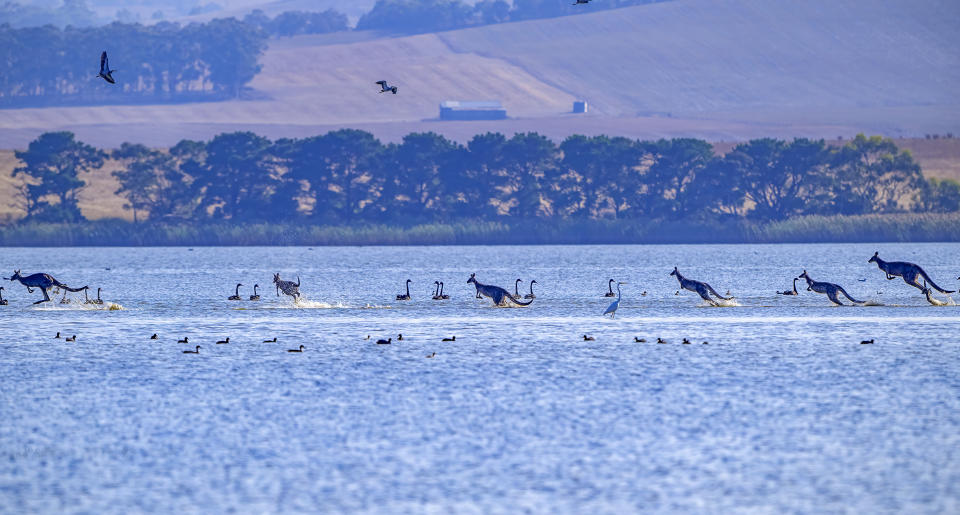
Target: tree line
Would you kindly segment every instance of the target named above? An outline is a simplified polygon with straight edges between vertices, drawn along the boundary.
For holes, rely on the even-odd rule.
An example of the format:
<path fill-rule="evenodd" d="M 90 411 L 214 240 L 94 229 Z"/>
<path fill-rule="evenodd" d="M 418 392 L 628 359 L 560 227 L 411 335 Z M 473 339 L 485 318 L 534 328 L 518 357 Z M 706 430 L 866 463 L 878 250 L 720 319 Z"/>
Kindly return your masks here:
<path fill-rule="evenodd" d="M 51 25 L 19 29 L 0 24 L 0 106 L 52 103 L 116 103 L 118 99 L 153 101 L 235 97 L 261 69 L 258 60 L 266 47 L 266 35 L 255 27 L 231 18 L 214 20 L 204 24 L 194 23 L 184 26 L 175 23 L 163 22 L 148 26 L 118 23 L 97 27 L 59 29 Z M 118 69 L 118 84 L 114 86 L 94 79 L 99 69 L 99 57 L 102 50 L 108 51 L 112 66 Z"/>
<path fill-rule="evenodd" d="M 666 0 L 607 0 L 586 5 L 575 5 L 571 2 L 558 2 L 554 0 L 513 0 L 511 4 L 503 0 L 480 0 L 471 5 L 460 0 L 378 0 L 370 12 L 361 17 L 357 25 L 357 30 L 380 30 L 389 32 L 411 34 L 455 29 L 516 21 L 564 16 L 659 2 Z"/>
<path fill-rule="evenodd" d="M 716 155 L 710 142 L 687 138 L 642 141 L 619 137 L 573 135 L 558 144 L 537 133 L 477 135 L 464 145 L 434 133 L 410 133 L 400 142 L 383 144 L 369 133 L 346 128 L 310 138 L 270 140 L 250 132 L 224 133 L 205 142 L 185 140 L 166 150 L 127 143 L 109 152 L 78 142 L 70 132 L 45 133 L 15 155 L 22 162 L 13 175 L 27 178 L 17 203 L 26 213 L 25 221 L 83 221 L 77 202 L 84 173 L 114 159 L 121 166 L 114 174 L 135 220 L 225 223 L 271 222 L 349 225 L 371 223 L 402 225 L 457 221 L 644 220 L 685 221 L 735 219 L 768 222 L 808 215 L 852 215 L 918 212 L 954 212 L 960 210 L 960 183 L 946 180 L 925 180 L 912 156 L 887 139 L 860 135 L 840 146 L 803 138 L 788 141 L 767 138 L 741 143 L 724 155 Z"/>

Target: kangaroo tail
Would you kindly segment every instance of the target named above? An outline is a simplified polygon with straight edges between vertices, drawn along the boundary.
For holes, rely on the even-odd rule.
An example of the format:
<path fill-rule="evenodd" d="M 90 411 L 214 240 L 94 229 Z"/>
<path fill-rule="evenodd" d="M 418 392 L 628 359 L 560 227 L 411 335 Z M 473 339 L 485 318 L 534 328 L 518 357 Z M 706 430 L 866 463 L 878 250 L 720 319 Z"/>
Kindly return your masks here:
<path fill-rule="evenodd" d="M 732 297 L 725 297 L 716 292 L 709 284 L 705 283 L 704 283 L 709 291 L 715 296 L 723 300 L 731 300 L 734 298 Z"/>
<path fill-rule="evenodd" d="M 920 273 L 930 286 L 944 294 L 954 293 L 954 291 L 946 290 L 938 286 L 926 273 L 923 269 L 919 269 Z"/>
<path fill-rule="evenodd" d="M 847 298 L 854 303 L 859 304 L 863 304 L 866 302 L 855 299 L 848 294 L 842 287 L 838 287 L 838 290 Z"/>
<path fill-rule="evenodd" d="M 89 289 L 88 285 L 83 287 L 77 288 L 71 288 L 66 285 L 59 282 L 60 281 L 55 281 L 54 284 L 58 287 L 70 292 L 78 292 Z"/>

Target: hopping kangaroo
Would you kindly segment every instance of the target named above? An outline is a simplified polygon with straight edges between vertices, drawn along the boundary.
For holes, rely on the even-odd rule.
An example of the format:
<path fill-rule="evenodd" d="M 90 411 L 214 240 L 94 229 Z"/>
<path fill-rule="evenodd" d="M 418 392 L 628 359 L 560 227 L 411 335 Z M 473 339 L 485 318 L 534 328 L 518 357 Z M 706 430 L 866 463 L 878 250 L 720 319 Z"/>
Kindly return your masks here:
<path fill-rule="evenodd" d="M 276 273 L 273 279 L 277 290 L 277 296 L 279 296 L 281 290 L 285 294 L 294 297 L 296 301 L 300 295 L 299 289 L 300 283 L 299 276 L 296 283 L 289 281 L 281 280 L 279 273 Z"/>
<path fill-rule="evenodd" d="M 40 288 L 44 296 L 44 299 L 33 303 L 37 304 L 51 301 L 48 293 L 48 289 L 55 287 L 63 289 L 70 292 L 77 292 L 87 290 L 88 286 L 77 288 L 71 288 L 66 285 L 61 283 L 49 274 L 41 273 L 34 274 L 24 277 L 21 275 L 20 270 L 16 270 L 9 279 L 11 281 L 20 281 L 27 289 L 29 293 L 33 293 L 33 288 Z"/>
<path fill-rule="evenodd" d="M 529 306 L 534 301 L 522 302 L 516 298 L 503 288 L 496 286 L 479 283 L 475 278 L 475 274 L 471 274 L 467 282 L 468 284 L 472 283 L 475 285 L 478 297 L 483 296 L 490 298 L 496 306 L 506 306 L 508 300 L 519 306 Z"/>
<path fill-rule="evenodd" d="M 805 279 L 808 285 L 807 291 L 811 291 L 827 295 L 830 301 L 838 305 L 843 305 L 838 296 L 838 293 L 842 293 L 847 299 L 856 304 L 863 304 L 865 301 L 860 301 L 853 298 L 839 285 L 831 283 L 814 281 L 805 270 L 798 278 Z"/>
<path fill-rule="evenodd" d="M 711 298 L 709 294 L 713 294 L 716 297 L 723 300 L 732 300 L 734 297 L 724 297 L 719 294 L 707 283 L 693 280 L 687 279 L 681 275 L 676 266 L 670 275 L 672 276 L 676 276 L 682 289 L 688 290 L 698 293 L 702 299 L 714 306 L 718 306 L 718 303 Z"/>
<path fill-rule="evenodd" d="M 925 272 L 921 267 L 915 264 L 906 262 L 887 262 L 878 257 L 878 251 L 867 262 L 875 262 L 882 271 L 884 271 L 888 280 L 893 280 L 898 276 L 903 278 L 904 282 L 912 286 L 917 288 L 923 292 L 926 288 L 918 283 L 918 279 L 921 275 L 926 282 L 935 289 L 945 294 L 954 293 L 954 291 L 946 290 L 938 286 L 934 282 Z"/>

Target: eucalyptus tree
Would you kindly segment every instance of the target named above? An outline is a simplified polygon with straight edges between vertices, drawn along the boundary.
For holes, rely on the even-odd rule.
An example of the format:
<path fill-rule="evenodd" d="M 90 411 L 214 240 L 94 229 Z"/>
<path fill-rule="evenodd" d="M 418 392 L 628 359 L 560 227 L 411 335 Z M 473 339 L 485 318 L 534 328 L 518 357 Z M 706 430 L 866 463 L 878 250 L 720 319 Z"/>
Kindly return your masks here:
<path fill-rule="evenodd" d="M 14 169 L 13 176 L 23 175 L 28 178 L 27 192 L 29 197 L 27 218 L 44 221 L 58 221 L 75 222 L 83 219 L 77 201 L 77 195 L 85 184 L 80 174 L 103 165 L 105 156 L 104 152 L 76 140 L 72 132 L 47 132 L 31 142 L 26 151 L 16 151 L 15 156 L 23 165 Z M 57 202 L 52 202 L 51 197 L 55 198 Z"/>
<path fill-rule="evenodd" d="M 266 208 L 279 181 L 275 160 L 271 151 L 272 145 L 269 140 L 250 132 L 235 132 L 217 135 L 206 146 L 206 158 L 204 164 L 198 168 L 195 179 L 204 189 L 202 207 L 215 218 L 237 220 L 254 220 L 267 218 Z"/>

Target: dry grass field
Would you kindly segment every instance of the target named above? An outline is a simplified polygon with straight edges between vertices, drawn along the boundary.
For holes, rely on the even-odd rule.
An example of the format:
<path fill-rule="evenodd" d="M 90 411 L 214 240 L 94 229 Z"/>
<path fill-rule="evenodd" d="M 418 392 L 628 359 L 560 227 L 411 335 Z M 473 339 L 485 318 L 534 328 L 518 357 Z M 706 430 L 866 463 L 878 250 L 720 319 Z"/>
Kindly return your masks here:
<path fill-rule="evenodd" d="M 435 34 L 390 38 L 364 32 L 274 39 L 262 60 L 263 71 L 251 84 L 257 99 L 195 104 L 18 109 L 0 110 L 0 148 L 20 148 L 45 130 L 73 130 L 81 140 L 103 147 L 116 147 L 125 140 L 164 147 L 184 138 L 207 139 L 220 132 L 250 129 L 271 138 L 313 135 L 341 127 L 362 128 L 390 141 L 412 131 L 432 130 L 460 140 L 485 131 L 537 130 L 558 139 L 573 133 L 608 133 L 643 139 L 664 136 L 693 136 L 713 140 L 740 140 L 764 136 L 809 136 L 831 138 L 862 132 L 909 138 L 928 133 L 960 132 L 960 31 L 960 11 L 952 0 L 930 0 L 769 2 L 765 0 L 679 0 L 583 15 L 505 24 Z M 436 123 L 439 102 L 450 99 L 501 100 L 512 119 L 499 122 Z M 379 95 L 373 82 L 382 78 L 400 85 L 400 95 Z M 589 101 L 589 116 L 568 116 L 575 98 Z"/>

